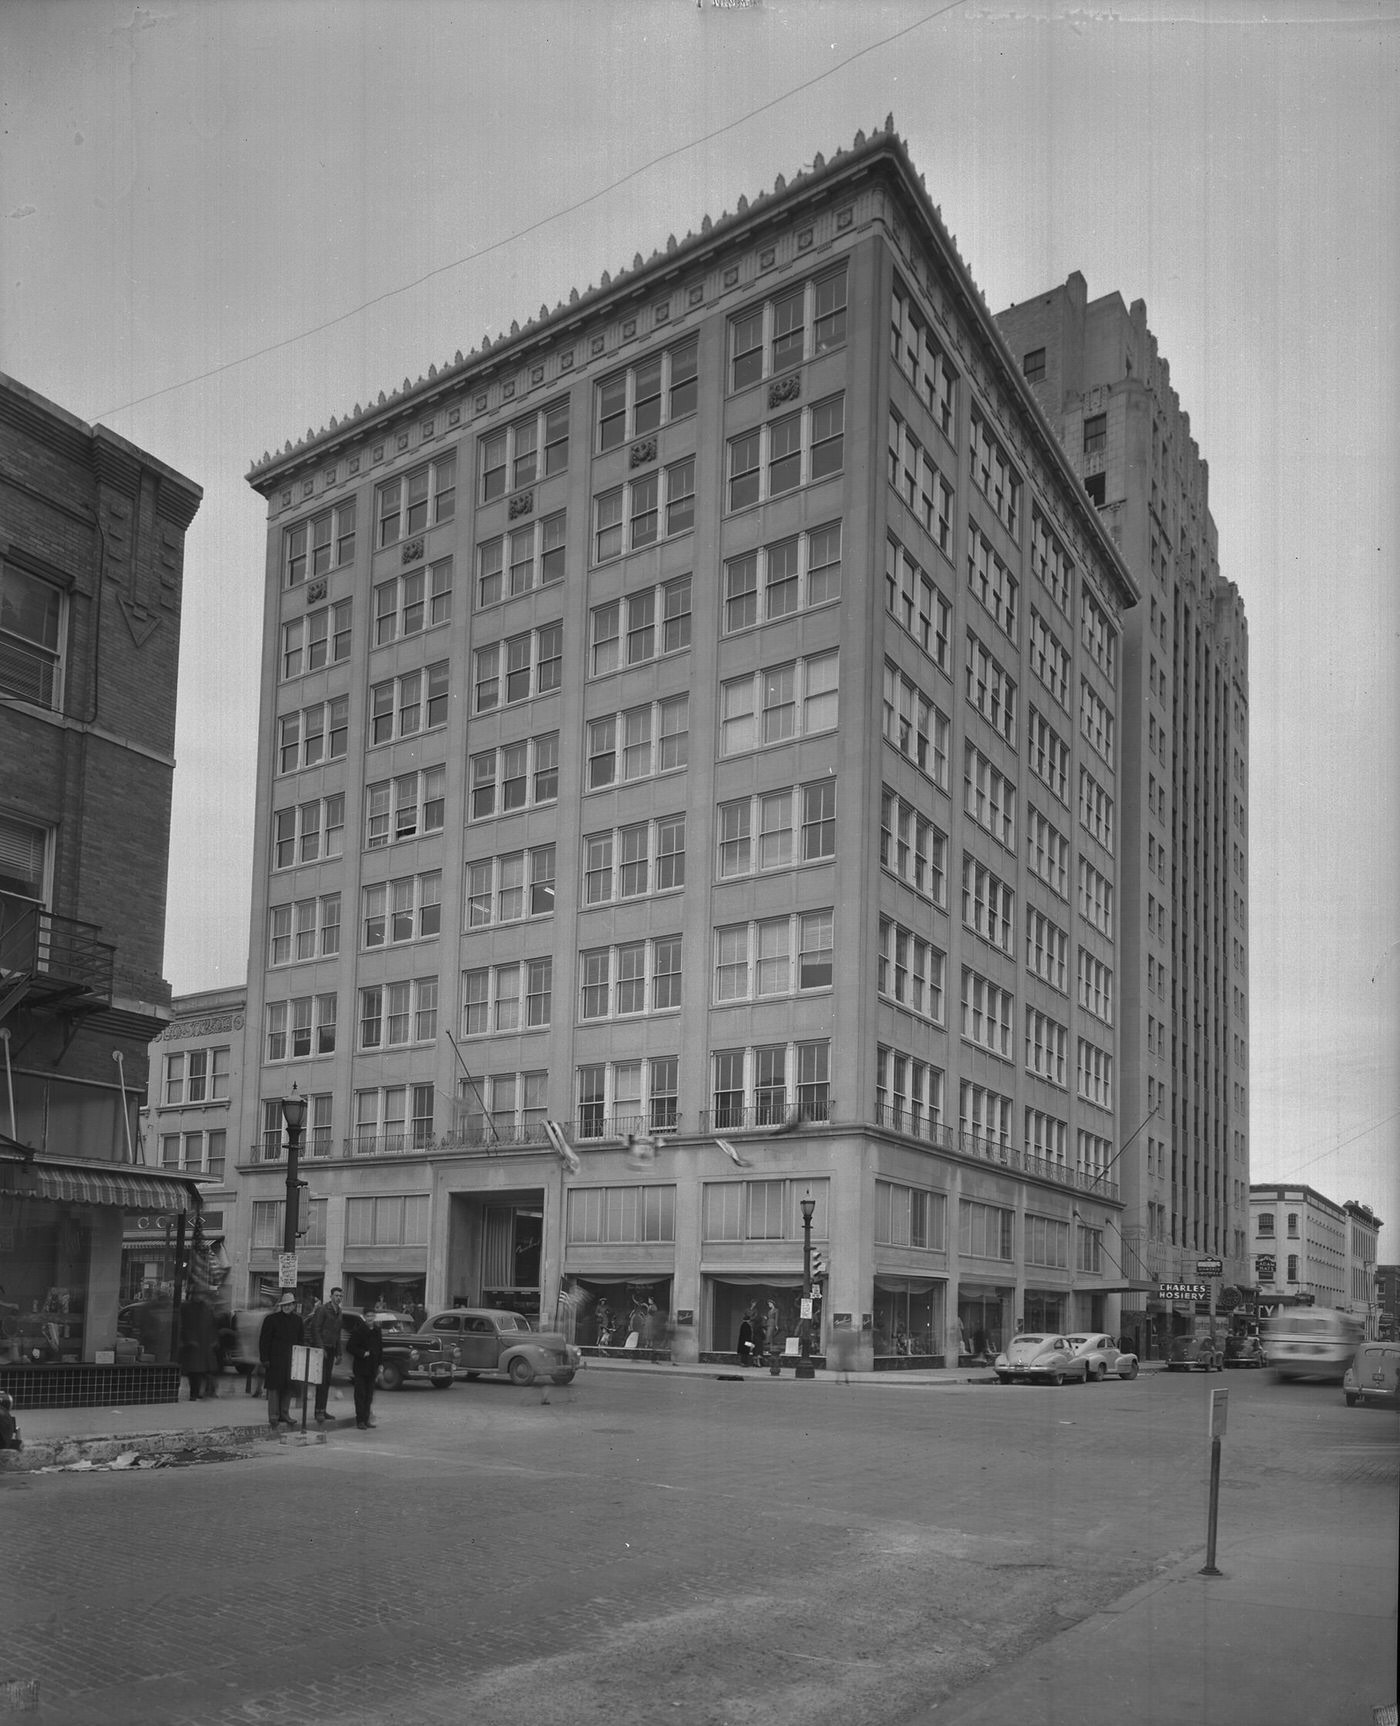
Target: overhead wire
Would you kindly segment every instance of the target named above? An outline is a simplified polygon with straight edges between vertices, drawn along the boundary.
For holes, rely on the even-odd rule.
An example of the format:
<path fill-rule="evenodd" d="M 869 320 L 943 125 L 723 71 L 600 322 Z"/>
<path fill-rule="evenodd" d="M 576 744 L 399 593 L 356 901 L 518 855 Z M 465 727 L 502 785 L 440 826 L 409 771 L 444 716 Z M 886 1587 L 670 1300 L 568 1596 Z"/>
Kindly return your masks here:
<path fill-rule="evenodd" d="M 482 260 L 561 219 L 585 209 L 620 190 L 624 186 L 670 160 L 717 139 L 836 75 L 857 61 L 922 28 L 966 4 L 968 0 L 950 0 L 908 25 L 859 49 L 832 66 L 704 134 L 662 152 L 595 191 L 471 253 L 435 267 L 406 282 L 368 298 L 332 318 L 199 373 L 100 412 L 94 418 L 100 421 L 212 378 L 341 325 L 373 307 L 411 291 L 444 274 Z"/>

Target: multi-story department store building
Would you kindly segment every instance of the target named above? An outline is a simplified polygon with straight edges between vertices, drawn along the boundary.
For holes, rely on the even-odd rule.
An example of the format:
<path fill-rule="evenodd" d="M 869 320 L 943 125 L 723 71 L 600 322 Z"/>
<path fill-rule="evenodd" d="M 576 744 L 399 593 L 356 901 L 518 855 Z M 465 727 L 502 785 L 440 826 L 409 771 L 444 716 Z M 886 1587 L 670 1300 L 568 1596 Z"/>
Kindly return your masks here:
<path fill-rule="evenodd" d="M 802 1197 L 814 1199 L 813 1241 L 828 1265 L 822 1335 L 849 1322 L 875 1360 L 947 1358 L 1025 1325 L 1118 1327 L 1120 1291 L 1118 935 L 1122 617 L 1138 589 L 890 128 L 584 293 L 253 467 L 270 512 L 248 1029 L 237 1264 L 253 1293 L 274 1276 L 286 1169 L 279 1100 L 294 1084 L 310 1098 L 305 1155 L 316 1231 L 298 1264 L 304 1284 L 343 1283 L 349 1299 L 497 1300 L 551 1317 L 567 1284 L 623 1309 L 649 1296 L 674 1323 L 676 1354 L 731 1349 L 745 1308 L 773 1302 L 791 1332 L 803 1273 Z M 560 1120 L 582 1166 L 572 1173 L 543 1132 Z M 654 1158 L 628 1150 L 627 1135 L 657 1135 Z"/>
<path fill-rule="evenodd" d="M 1170 1329 L 1169 1307 L 1156 1297 L 1159 1282 L 1193 1281 L 1202 1254 L 1223 1260 L 1225 1284 L 1254 1285 L 1249 1249 L 1248 636 L 1242 596 L 1219 572 L 1217 532 L 1208 505 L 1208 473 L 1139 299 L 1128 309 L 1116 292 L 1088 302 L 1084 277 L 1075 272 L 1064 285 L 999 314 L 998 325 L 1146 598 L 1123 619 L 1121 665 L 1118 1027 L 1120 1043 L 1124 1271 L 1133 1290 L 1124 1304 L 1124 1328 Z"/>

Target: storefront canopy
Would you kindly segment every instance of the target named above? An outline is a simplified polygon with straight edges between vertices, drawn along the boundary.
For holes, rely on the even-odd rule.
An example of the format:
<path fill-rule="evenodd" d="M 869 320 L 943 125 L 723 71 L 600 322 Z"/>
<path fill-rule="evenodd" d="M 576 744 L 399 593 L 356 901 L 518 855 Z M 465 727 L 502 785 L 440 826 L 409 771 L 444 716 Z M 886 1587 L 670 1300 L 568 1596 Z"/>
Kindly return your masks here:
<path fill-rule="evenodd" d="M 69 1203 L 162 1210 L 184 1213 L 193 1209 L 196 1201 L 190 1181 L 185 1177 L 174 1177 L 157 1171 L 116 1164 L 59 1160 L 36 1154 L 21 1160 L 7 1156 L 13 1184 L 5 1183 L 8 1191 Z"/>

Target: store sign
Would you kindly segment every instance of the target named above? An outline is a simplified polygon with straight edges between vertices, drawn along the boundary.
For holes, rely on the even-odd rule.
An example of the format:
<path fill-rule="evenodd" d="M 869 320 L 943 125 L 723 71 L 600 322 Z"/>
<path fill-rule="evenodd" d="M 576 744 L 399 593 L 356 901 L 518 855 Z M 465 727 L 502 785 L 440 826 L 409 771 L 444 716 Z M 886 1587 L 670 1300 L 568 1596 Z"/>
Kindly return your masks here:
<path fill-rule="evenodd" d="M 1198 1259 L 1196 1266 L 1196 1273 L 1198 1277 L 1222 1277 L 1224 1272 L 1223 1262 L 1217 1257 L 1206 1257 Z"/>
<path fill-rule="evenodd" d="M 288 1289 L 295 1291 L 297 1287 L 297 1259 L 295 1254 L 281 1253 L 278 1257 L 278 1289 Z"/>
<path fill-rule="evenodd" d="M 1276 1259 L 1274 1255 L 1257 1255 L 1255 1260 L 1257 1277 L 1262 1281 L 1271 1281 L 1276 1273 Z"/>
<path fill-rule="evenodd" d="M 1157 1293 L 1165 1301 L 1204 1301 L 1207 1297 L 1206 1285 L 1199 1283 L 1165 1282 L 1159 1285 Z"/>

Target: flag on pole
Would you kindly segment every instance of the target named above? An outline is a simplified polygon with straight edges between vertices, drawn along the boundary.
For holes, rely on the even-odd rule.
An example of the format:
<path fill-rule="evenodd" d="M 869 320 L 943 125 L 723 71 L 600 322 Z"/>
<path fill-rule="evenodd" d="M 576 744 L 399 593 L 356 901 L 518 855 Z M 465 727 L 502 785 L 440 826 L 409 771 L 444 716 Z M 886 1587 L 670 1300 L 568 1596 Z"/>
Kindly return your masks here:
<path fill-rule="evenodd" d="M 546 1133 L 550 1143 L 571 1174 L 578 1174 L 581 1169 L 581 1162 L 577 1155 L 569 1145 L 560 1124 L 551 1120 L 546 1120 L 544 1124 Z"/>
<path fill-rule="evenodd" d="M 746 1168 L 751 1166 L 748 1161 L 741 1156 L 732 1143 L 722 1138 L 716 1138 L 715 1142 L 720 1149 L 737 1167 Z"/>
<path fill-rule="evenodd" d="M 657 1147 L 655 1139 L 645 1135 L 637 1136 L 629 1134 L 626 1140 L 626 1159 L 630 1169 L 640 1172 L 655 1165 Z"/>

